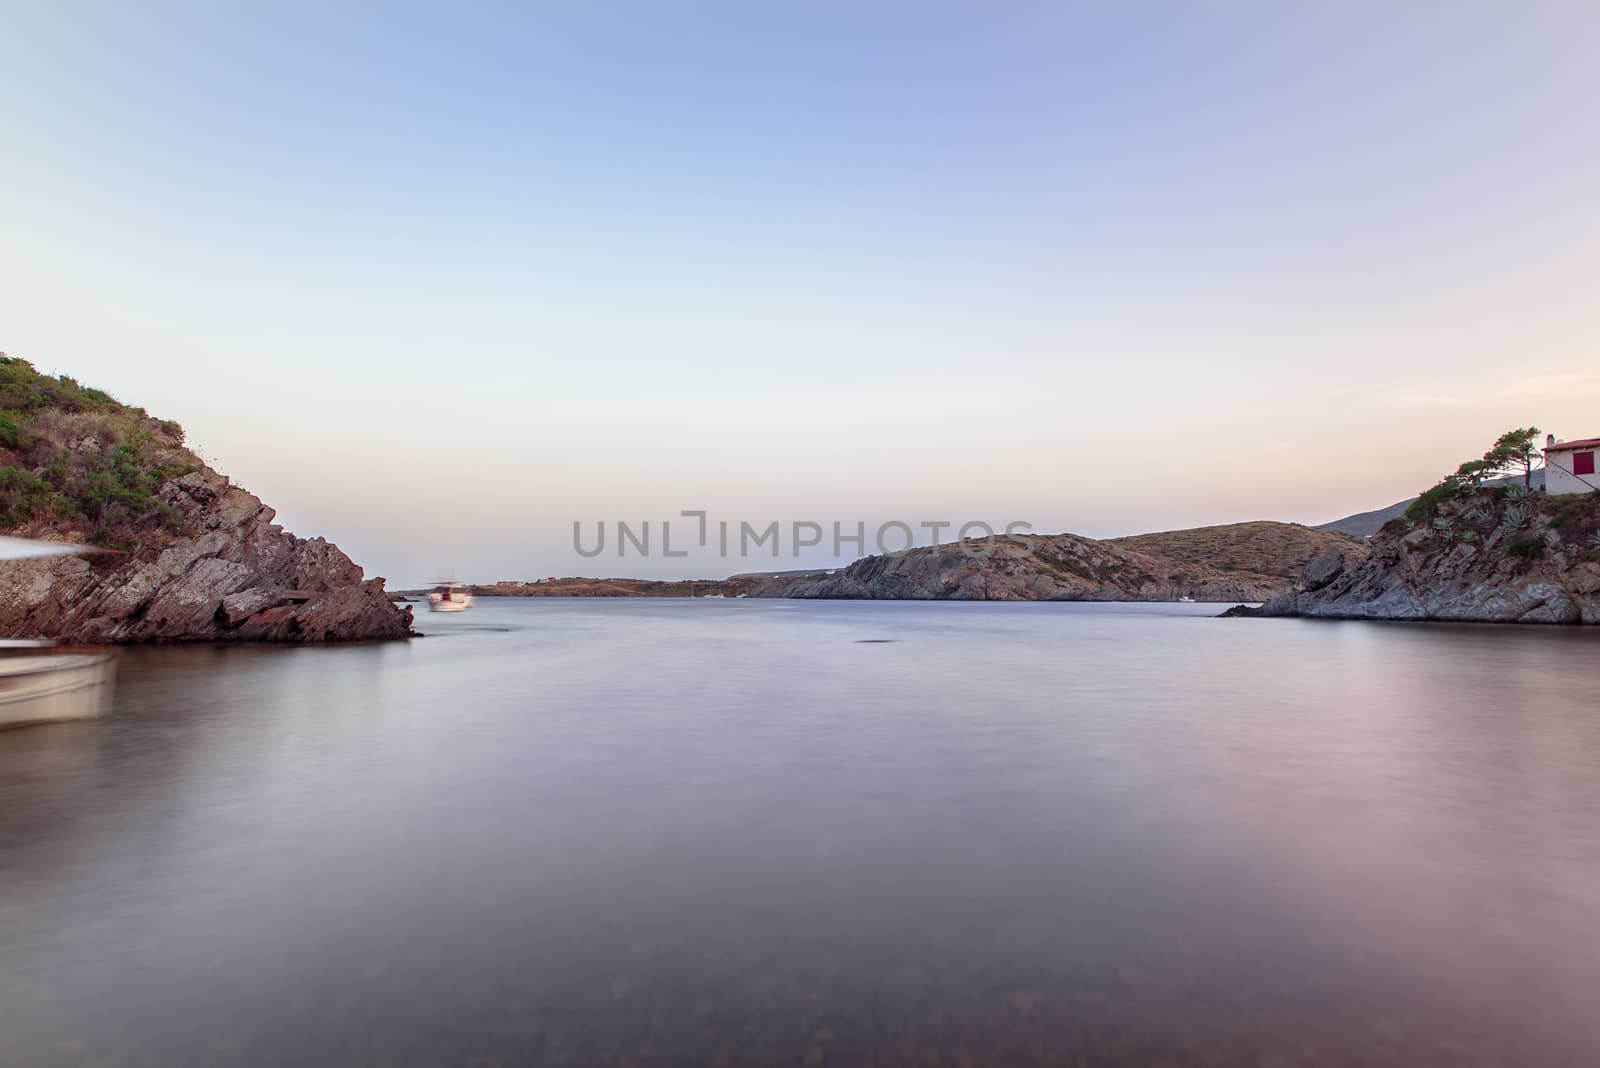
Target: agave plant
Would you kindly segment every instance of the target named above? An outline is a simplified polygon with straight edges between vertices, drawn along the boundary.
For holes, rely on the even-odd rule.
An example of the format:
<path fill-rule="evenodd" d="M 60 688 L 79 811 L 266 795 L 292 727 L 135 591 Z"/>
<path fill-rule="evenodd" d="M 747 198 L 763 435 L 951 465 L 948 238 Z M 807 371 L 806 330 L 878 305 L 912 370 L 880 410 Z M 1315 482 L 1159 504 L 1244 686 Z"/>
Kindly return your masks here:
<path fill-rule="evenodd" d="M 1462 542 L 1474 542 L 1478 540 L 1479 535 L 1474 531 L 1469 529 L 1461 532 L 1458 536 L 1458 540 Z"/>
<path fill-rule="evenodd" d="M 1600 550 L 1600 529 L 1591 534 L 1588 544 L 1589 549 Z"/>
<path fill-rule="evenodd" d="M 1485 522 L 1490 518 L 1489 514 L 1481 508 L 1474 506 L 1463 513 L 1465 518 L 1470 521 L 1476 523 L 1481 523 Z"/>
<path fill-rule="evenodd" d="M 1505 527 L 1512 530 L 1518 529 L 1526 525 L 1530 518 L 1530 514 L 1524 509 L 1514 506 L 1506 508 L 1502 516 L 1502 522 Z"/>

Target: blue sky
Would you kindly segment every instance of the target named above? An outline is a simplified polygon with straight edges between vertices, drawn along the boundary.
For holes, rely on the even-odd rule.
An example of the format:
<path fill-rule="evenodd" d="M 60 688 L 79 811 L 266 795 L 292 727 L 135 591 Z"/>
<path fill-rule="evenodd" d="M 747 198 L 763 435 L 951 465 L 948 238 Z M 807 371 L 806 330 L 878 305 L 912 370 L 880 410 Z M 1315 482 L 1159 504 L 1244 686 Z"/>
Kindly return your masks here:
<path fill-rule="evenodd" d="M 1 182 L 0 347 L 182 421 L 205 456 L 276 507 L 291 530 L 330 536 L 373 572 L 410 584 L 445 569 L 477 579 L 575 573 L 716 574 L 772 561 L 581 560 L 571 550 L 572 521 L 655 519 L 696 507 L 733 520 L 1019 519 L 1096 536 L 1252 518 L 1319 521 L 1410 494 L 1511 426 L 1535 422 L 1565 437 L 1600 434 L 1599 110 L 1600 8 L 1590 3 L 922 4 L 258 5 L 8 4 L 0 47 Z"/>

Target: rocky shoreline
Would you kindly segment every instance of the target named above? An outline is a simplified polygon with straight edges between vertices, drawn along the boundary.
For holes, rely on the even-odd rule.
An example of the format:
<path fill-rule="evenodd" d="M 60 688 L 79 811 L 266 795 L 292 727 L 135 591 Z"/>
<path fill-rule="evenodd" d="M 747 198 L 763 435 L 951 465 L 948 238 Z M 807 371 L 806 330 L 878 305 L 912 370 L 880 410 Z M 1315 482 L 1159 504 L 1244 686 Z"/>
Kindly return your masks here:
<path fill-rule="evenodd" d="M 1068 601 L 1173 601 L 1185 597 L 1204 602 L 1263 601 L 1286 589 L 1307 562 L 1328 546 L 1340 546 L 1356 556 L 1365 550 L 1361 540 L 1287 523 L 1257 521 L 1100 540 L 1069 534 L 1016 536 L 989 544 L 972 542 L 923 547 L 899 554 L 868 556 L 840 568 L 742 573 L 724 579 L 662 580 L 569 577 L 468 586 L 474 597 L 737 597 L 819 599 Z"/>
<path fill-rule="evenodd" d="M 1175 546 L 1160 554 L 1142 551 L 1122 543 L 1131 539 L 1100 541 L 1071 534 L 1022 536 L 999 540 L 988 552 L 978 545 L 956 543 L 916 549 L 903 554 L 870 556 L 834 571 L 771 576 L 754 583 L 749 596 L 815 599 L 1001 600 L 1008 601 L 1174 601 L 1184 597 L 1206 602 L 1263 601 L 1282 591 L 1290 580 L 1268 572 L 1216 566 L 1195 555 L 1179 555 Z M 1289 524 L 1240 524 L 1256 530 L 1266 525 L 1300 533 L 1306 529 Z M 1320 536 L 1317 547 L 1339 540 L 1337 536 Z M 1178 539 L 1193 532 L 1173 532 L 1163 537 Z M 1360 545 L 1351 541 L 1350 552 L 1360 552 Z M 1304 563 L 1304 554 L 1294 561 L 1296 569 Z M 1208 533 L 1225 528 L 1201 528 Z"/>
<path fill-rule="evenodd" d="M 1370 554 L 1361 559 L 1332 548 L 1308 565 L 1299 583 L 1256 608 L 1240 605 L 1224 616 L 1509 623 L 1600 624 L 1600 494 L 1554 496 L 1496 486 L 1441 501 L 1427 513 L 1390 521 L 1372 539 Z"/>
<path fill-rule="evenodd" d="M 89 554 L 0 562 L 0 638 L 53 638 L 76 643 L 197 642 L 325 642 L 399 639 L 413 635 L 411 611 L 389 603 L 382 579 L 369 579 L 338 547 L 321 538 L 300 539 L 274 523 L 275 511 L 209 467 L 185 445 L 183 428 L 64 375 L 42 375 L 26 360 L 0 354 L 0 530 L 21 537 L 97 547 Z"/>
<path fill-rule="evenodd" d="M 362 569 L 335 545 L 321 538 L 301 539 L 274 524 L 275 510 L 207 468 L 168 481 L 157 490 L 160 500 L 174 510 L 183 528 L 194 535 L 166 538 L 131 552 L 0 563 L 0 635 L 7 637 L 49 637 L 80 643 L 199 642 L 276 642 L 307 643 L 399 639 L 413 635 L 411 609 L 390 603 L 382 579 L 365 579 Z"/>

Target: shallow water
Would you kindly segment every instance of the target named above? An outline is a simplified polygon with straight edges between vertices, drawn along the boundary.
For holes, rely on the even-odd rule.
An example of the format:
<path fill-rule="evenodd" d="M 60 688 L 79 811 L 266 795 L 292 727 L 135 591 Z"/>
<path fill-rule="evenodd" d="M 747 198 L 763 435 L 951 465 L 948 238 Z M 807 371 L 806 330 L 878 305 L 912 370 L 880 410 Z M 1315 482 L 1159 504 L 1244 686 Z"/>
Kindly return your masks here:
<path fill-rule="evenodd" d="M 1212 619 L 1216 606 L 527 600 L 482 602 L 472 613 L 421 618 L 431 637 L 406 644 L 332 649 L 168 648 L 125 652 L 115 713 L 107 720 L 0 733 L 0 1064 L 943 1064 L 1594 1065 L 1600 1051 L 1600 634 L 1574 630 Z"/>

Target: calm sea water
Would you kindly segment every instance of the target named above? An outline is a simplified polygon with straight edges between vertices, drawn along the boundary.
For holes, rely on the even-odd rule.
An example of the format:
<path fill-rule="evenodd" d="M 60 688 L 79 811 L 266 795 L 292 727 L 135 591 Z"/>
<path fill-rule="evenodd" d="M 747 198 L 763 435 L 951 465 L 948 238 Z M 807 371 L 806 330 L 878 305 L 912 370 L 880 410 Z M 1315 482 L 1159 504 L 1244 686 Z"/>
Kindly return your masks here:
<path fill-rule="evenodd" d="M 1213 619 L 1215 606 L 494 600 L 458 617 L 422 616 L 430 637 L 407 644 L 335 649 L 170 648 L 127 651 L 115 714 L 105 720 L 0 733 L 0 1063 L 22 1065 L 571 1064 L 1595 1065 L 1600 1050 L 1600 634 L 1569 630 Z"/>

